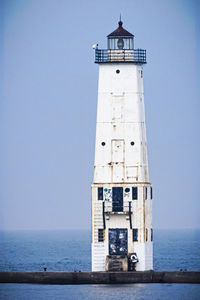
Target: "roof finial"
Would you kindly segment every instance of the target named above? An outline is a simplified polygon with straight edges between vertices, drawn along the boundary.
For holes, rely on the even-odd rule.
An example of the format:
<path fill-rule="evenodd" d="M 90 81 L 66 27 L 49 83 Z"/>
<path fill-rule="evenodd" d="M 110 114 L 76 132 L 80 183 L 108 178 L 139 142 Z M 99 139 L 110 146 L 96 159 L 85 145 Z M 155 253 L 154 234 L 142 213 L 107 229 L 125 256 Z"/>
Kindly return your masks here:
<path fill-rule="evenodd" d="M 120 21 L 118 23 L 120 28 L 121 27 L 122 27 L 123 22 L 121 20 L 121 12 L 120 15 Z"/>

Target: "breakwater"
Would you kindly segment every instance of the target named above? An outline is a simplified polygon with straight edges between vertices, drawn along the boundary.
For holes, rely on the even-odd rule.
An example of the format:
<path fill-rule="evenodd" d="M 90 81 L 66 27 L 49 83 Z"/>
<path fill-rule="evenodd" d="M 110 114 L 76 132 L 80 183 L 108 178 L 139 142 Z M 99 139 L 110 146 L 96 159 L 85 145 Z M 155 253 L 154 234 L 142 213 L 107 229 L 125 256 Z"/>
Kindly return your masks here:
<path fill-rule="evenodd" d="M 47 272 L 0 272 L 0 283 L 20 283 L 43 284 L 119 284 L 142 283 L 189 283 L 200 284 L 200 271 L 148 271 L 126 272 L 102 272 L 80 271 L 72 271 Z"/>

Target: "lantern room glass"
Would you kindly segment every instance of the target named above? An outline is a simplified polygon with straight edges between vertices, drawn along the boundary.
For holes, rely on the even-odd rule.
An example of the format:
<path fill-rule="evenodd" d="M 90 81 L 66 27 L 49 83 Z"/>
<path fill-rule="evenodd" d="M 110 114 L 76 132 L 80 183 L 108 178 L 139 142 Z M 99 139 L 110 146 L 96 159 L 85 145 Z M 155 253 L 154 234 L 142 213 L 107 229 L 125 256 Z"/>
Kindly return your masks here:
<path fill-rule="evenodd" d="M 108 49 L 115 50 L 122 50 L 122 49 L 126 50 L 130 50 L 134 49 L 133 44 L 133 37 L 129 38 L 123 37 L 116 37 L 114 38 L 108 38 Z"/>

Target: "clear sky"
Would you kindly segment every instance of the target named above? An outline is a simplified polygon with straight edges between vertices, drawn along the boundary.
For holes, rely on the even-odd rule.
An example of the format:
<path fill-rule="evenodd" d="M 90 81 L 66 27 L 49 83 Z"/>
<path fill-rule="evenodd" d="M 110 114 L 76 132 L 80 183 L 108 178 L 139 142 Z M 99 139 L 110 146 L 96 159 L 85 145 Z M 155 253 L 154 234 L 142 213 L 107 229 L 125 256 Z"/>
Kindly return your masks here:
<path fill-rule="evenodd" d="M 200 99 L 199 64 L 200 1 L 190 0 L 83 0 L 0 0 L 0 6 L 0 98 L 0 229 L 67 229 L 90 228 L 90 186 L 93 176 L 93 171 L 96 117 L 98 72 L 98 65 L 94 65 L 94 55 L 92 44 L 98 42 L 100 48 L 106 48 L 106 35 L 116 29 L 120 13 L 126 29 L 135 35 L 135 47 L 146 49 L 148 63 L 144 68 L 145 99 L 150 175 L 154 190 L 153 209 L 153 223 L 155 228 L 200 228 L 200 192 L 199 181 L 200 162 L 199 155 L 200 151 L 199 130 Z"/>

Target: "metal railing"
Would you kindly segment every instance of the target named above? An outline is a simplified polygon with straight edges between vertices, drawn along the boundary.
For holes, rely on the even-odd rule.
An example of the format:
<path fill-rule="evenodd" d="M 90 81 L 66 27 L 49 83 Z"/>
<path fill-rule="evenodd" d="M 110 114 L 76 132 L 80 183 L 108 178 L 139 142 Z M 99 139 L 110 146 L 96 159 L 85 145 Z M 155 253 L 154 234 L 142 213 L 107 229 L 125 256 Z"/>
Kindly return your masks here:
<path fill-rule="evenodd" d="M 104 63 L 121 62 L 125 62 L 142 63 L 142 64 L 146 63 L 146 50 L 141 49 L 127 50 L 115 50 L 105 49 L 107 50 L 96 49 L 95 52 L 95 63 Z"/>
<path fill-rule="evenodd" d="M 106 228 L 106 220 L 105 215 L 108 214 L 113 214 L 120 213 L 127 214 L 129 215 L 130 229 L 132 229 L 132 204 L 130 200 L 128 203 L 124 203 L 123 205 L 116 206 L 116 204 L 113 205 L 113 203 L 109 201 L 110 202 L 104 201 L 103 202 L 102 210 L 103 220 L 103 226 L 105 230 Z"/>
<path fill-rule="evenodd" d="M 124 203 L 123 205 L 119 205 L 119 206 L 109 201 L 110 202 L 105 201 L 104 204 L 104 212 L 107 213 L 119 213 L 117 212 L 125 213 L 129 213 L 129 210 L 132 208 L 131 203 L 132 202 Z"/>

